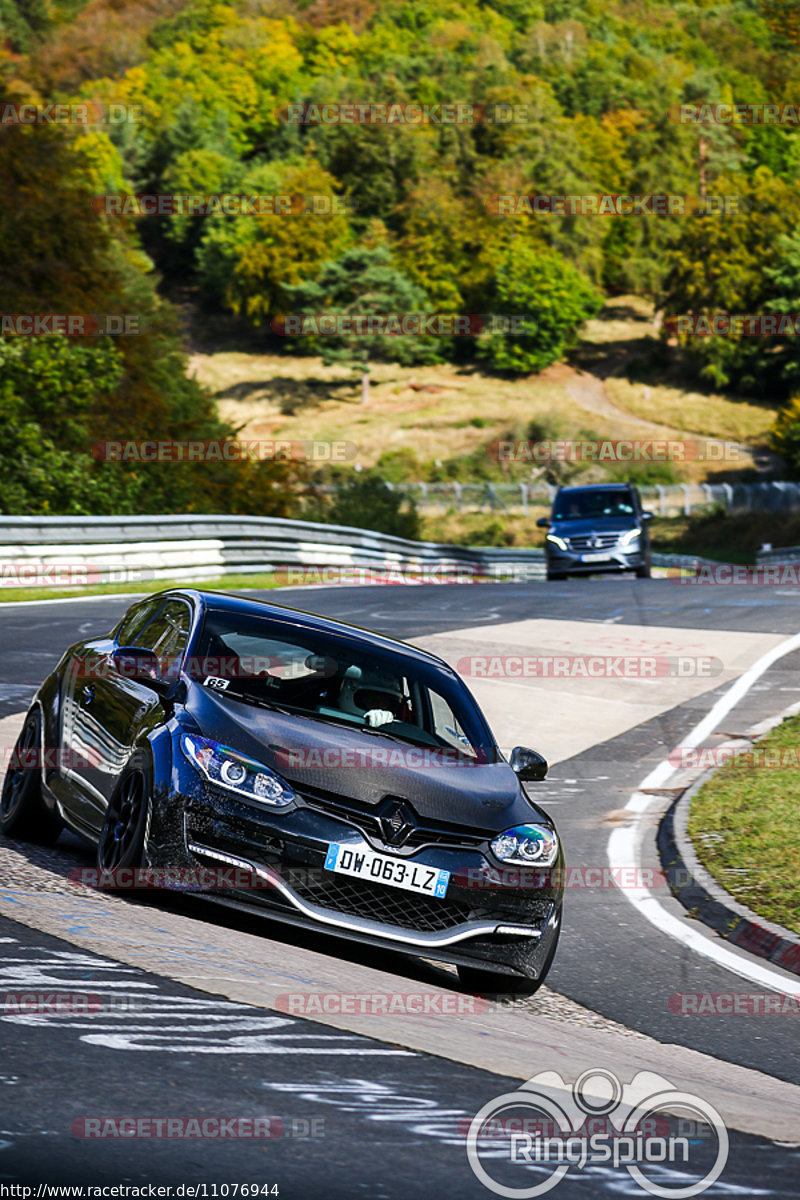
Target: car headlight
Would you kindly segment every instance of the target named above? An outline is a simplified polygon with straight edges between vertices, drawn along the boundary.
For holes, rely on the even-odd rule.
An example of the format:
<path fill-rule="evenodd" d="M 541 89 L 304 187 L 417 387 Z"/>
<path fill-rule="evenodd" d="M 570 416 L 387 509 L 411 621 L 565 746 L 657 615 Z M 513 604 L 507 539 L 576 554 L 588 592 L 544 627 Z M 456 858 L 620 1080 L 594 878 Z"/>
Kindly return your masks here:
<path fill-rule="evenodd" d="M 562 550 L 567 550 L 568 546 L 566 541 L 557 535 L 551 533 L 546 536 L 546 542 L 551 542 L 558 548 Z"/>
<path fill-rule="evenodd" d="M 527 824 L 507 830 L 491 842 L 491 847 L 496 857 L 504 862 L 550 866 L 556 861 L 559 851 L 559 843 L 557 835 L 553 829 L 539 824 Z"/>
<path fill-rule="evenodd" d="M 628 548 L 636 541 L 640 538 L 642 531 L 638 528 L 634 528 L 621 535 L 618 541 L 618 545 L 622 549 Z"/>
<path fill-rule="evenodd" d="M 210 782 L 233 791 L 259 803 L 272 807 L 285 807 L 295 800 L 296 794 L 289 784 L 262 763 L 243 755 L 229 747 L 196 735 L 181 734 L 181 747 L 185 756 Z"/>

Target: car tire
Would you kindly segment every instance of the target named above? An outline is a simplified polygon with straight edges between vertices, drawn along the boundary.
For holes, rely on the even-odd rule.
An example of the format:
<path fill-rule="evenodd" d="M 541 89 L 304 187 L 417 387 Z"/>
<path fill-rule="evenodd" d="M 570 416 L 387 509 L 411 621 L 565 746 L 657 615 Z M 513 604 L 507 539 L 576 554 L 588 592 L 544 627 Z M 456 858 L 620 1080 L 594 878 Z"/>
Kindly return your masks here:
<path fill-rule="evenodd" d="M 640 579 L 651 578 L 651 566 L 649 562 L 636 568 L 636 578 Z"/>
<path fill-rule="evenodd" d="M 457 969 L 462 988 L 466 991 L 487 996 L 507 995 L 524 996 L 531 996 L 543 985 L 551 967 L 558 944 L 560 933 L 560 926 L 556 933 L 538 978 L 534 979 L 528 977 L 508 975 L 469 965 L 458 965 Z"/>
<path fill-rule="evenodd" d="M 45 807 L 42 790 L 41 767 L 25 765 L 25 759 L 40 753 L 42 724 L 41 713 L 38 707 L 33 707 L 26 716 L 22 730 L 15 744 L 0 794 L 0 829 L 7 836 L 21 840 L 36 842 L 45 845 L 53 845 L 63 829 L 62 822 Z M 15 768 L 13 764 L 15 759 L 20 765 Z"/>
<path fill-rule="evenodd" d="M 553 571 L 547 570 L 547 581 L 561 581 L 565 580 L 569 577 L 566 572 Z"/>
<path fill-rule="evenodd" d="M 107 808 L 97 847 L 97 868 L 100 873 L 111 875 L 122 870 L 139 868 L 142 864 L 151 793 L 149 773 L 141 762 L 127 768 L 121 777 Z"/>

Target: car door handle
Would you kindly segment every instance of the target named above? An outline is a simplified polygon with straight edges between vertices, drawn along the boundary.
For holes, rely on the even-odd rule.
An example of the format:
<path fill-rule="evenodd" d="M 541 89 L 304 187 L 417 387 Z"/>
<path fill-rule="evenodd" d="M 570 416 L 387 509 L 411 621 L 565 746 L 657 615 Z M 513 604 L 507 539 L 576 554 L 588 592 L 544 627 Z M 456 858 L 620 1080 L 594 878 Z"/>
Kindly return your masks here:
<path fill-rule="evenodd" d="M 90 684 L 86 686 L 83 693 L 82 700 L 83 705 L 86 706 L 90 705 L 93 701 L 95 696 L 95 686 Z"/>

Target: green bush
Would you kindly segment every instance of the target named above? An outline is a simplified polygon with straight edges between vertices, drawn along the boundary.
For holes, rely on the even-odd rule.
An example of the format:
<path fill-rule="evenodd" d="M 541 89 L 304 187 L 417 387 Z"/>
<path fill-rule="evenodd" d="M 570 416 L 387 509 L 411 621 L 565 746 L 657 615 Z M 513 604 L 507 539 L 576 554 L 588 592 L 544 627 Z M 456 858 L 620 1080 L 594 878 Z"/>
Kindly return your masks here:
<path fill-rule="evenodd" d="M 326 515 L 326 520 L 331 523 L 365 528 L 400 537 L 414 540 L 420 538 L 420 519 L 416 505 L 412 499 L 392 490 L 376 473 L 363 472 L 338 482 L 335 486 L 335 495 Z"/>
<path fill-rule="evenodd" d="M 565 350 L 576 342 L 579 329 L 586 320 L 600 311 L 603 301 L 601 293 L 573 266 L 558 254 L 544 252 L 532 245 L 515 240 L 498 263 L 490 310 L 499 324 L 506 318 L 522 318 L 517 329 L 490 328 L 479 336 L 478 355 L 498 370 L 524 374 L 539 372 L 563 356 Z"/>

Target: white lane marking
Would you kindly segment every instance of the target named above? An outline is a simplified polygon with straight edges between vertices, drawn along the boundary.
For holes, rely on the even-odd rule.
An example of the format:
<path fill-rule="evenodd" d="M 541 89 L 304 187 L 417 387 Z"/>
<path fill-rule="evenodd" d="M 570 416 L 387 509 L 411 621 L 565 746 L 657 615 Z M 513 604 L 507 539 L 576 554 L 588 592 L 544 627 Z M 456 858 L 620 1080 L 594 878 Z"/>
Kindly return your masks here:
<path fill-rule="evenodd" d="M 405 1126 L 411 1133 L 433 1137 L 442 1144 L 463 1147 L 466 1129 L 474 1114 L 462 1108 L 444 1108 L 433 1098 L 408 1094 L 407 1086 L 398 1081 L 378 1082 L 373 1079 L 346 1078 L 327 1083 L 321 1082 L 265 1083 L 261 1086 L 268 1089 L 297 1096 L 313 1104 L 330 1104 L 340 1112 L 355 1114 L 368 1121 L 395 1123 Z"/>
<path fill-rule="evenodd" d="M 694 930 L 665 910 L 647 887 L 622 888 L 623 894 L 642 916 L 662 932 L 735 974 L 785 995 L 800 996 L 800 980 L 793 982 L 776 971 L 739 956 L 721 944 Z M 639 850 L 644 834 L 642 818 L 660 799 L 644 793 L 645 789 L 662 787 L 678 768 L 664 758 L 650 773 L 631 796 L 624 810 L 640 818 L 629 826 L 616 829 L 609 838 L 608 857 L 612 870 L 639 870 Z M 716 702 L 708 713 L 680 743 L 689 748 L 701 745 L 774 662 L 800 648 L 800 633 L 774 647 L 757 660 Z M 636 878 L 631 873 L 626 878 Z"/>
<path fill-rule="evenodd" d="M 212 1044 L 196 1044 L 189 1040 L 187 1045 L 183 1040 L 170 1045 L 159 1042 L 152 1044 L 143 1044 L 124 1034 L 86 1035 L 80 1039 L 85 1043 L 120 1050 L 153 1051 L 164 1053 L 237 1055 L 242 1054 L 293 1054 L 363 1056 L 413 1056 L 413 1052 L 393 1049 L 374 1049 L 367 1046 L 333 1047 L 329 1045 L 331 1038 L 319 1038 L 313 1046 L 289 1046 L 277 1043 L 273 1034 L 265 1034 L 232 1038 L 224 1043 Z"/>
<path fill-rule="evenodd" d="M 373 1048 L 366 1039 L 352 1032 L 332 1033 L 327 1027 L 305 1026 L 294 1017 L 280 1016 L 232 1001 L 194 997 L 171 997 L 158 990 L 158 985 L 129 976 L 142 974 L 137 968 L 77 952 L 26 946 L 10 950 L 9 957 L 0 956 L 0 1023 L 28 1027 L 54 1027 L 67 1030 L 87 1044 L 122 1050 L 194 1054 L 304 1054 L 318 1056 L 414 1056 L 412 1051 L 390 1048 Z M 79 998 L 78 1010 L 58 1009 L 54 995 L 69 991 Z M 119 979 L 94 979 L 94 975 L 115 972 Z M 98 1001 L 96 1011 L 86 1011 L 89 996 Z"/>

